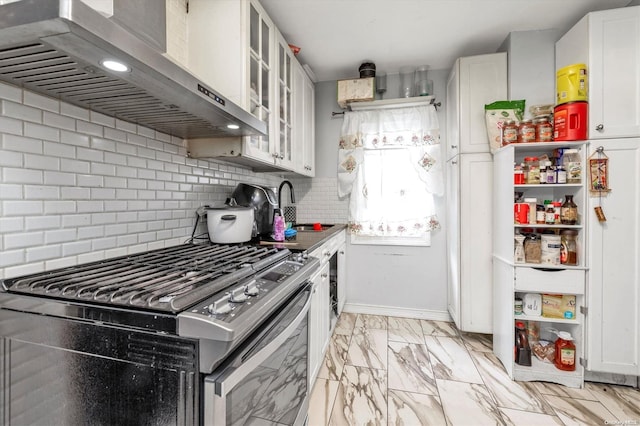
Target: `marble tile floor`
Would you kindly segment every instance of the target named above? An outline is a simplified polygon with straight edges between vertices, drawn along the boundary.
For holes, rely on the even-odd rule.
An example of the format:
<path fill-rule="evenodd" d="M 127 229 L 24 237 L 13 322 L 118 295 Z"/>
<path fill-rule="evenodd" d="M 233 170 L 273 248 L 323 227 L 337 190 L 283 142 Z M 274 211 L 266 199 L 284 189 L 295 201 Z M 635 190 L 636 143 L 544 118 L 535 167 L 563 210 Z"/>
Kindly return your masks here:
<path fill-rule="evenodd" d="M 539 382 L 523 383 L 510 380 L 499 361 L 492 353 L 491 335 L 458 332 L 453 323 L 391 317 L 343 313 L 338 320 L 331 342 L 311 394 L 308 425 L 312 426 L 391 425 L 417 426 L 428 425 L 524 425 L 640 425 L 640 389 L 588 382 L 583 389 L 573 389 L 558 385 Z"/>

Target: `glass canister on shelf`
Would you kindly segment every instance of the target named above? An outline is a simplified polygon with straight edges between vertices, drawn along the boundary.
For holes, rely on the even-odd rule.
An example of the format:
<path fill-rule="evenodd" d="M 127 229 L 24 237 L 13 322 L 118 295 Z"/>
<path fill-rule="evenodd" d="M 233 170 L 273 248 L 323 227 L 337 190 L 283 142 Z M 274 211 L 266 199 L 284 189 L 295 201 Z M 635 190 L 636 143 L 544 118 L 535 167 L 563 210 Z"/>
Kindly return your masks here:
<path fill-rule="evenodd" d="M 548 117 L 539 117 L 536 122 L 536 140 L 539 142 L 550 142 L 554 139 L 552 137 L 553 135 L 553 127 L 550 122 Z"/>
<path fill-rule="evenodd" d="M 577 243 L 576 239 L 579 231 L 572 229 L 565 229 L 560 232 L 561 240 L 560 262 L 564 265 L 574 266 L 578 266 Z"/>
<path fill-rule="evenodd" d="M 566 183 L 570 184 L 574 184 L 581 183 L 582 168 L 580 155 L 578 149 L 568 149 L 563 152 L 563 166 L 566 172 Z"/>
<path fill-rule="evenodd" d="M 573 195 L 565 195 L 565 200 L 561 207 L 560 219 L 562 224 L 567 225 L 573 225 L 577 224 L 578 220 L 578 210 L 577 206 L 573 200 Z"/>
<path fill-rule="evenodd" d="M 509 144 L 518 142 L 518 127 L 514 120 L 505 120 L 502 130 L 502 146 L 505 146 Z"/>
<path fill-rule="evenodd" d="M 523 143 L 530 143 L 536 141 L 536 127 L 531 119 L 527 119 L 522 121 L 518 127 L 518 142 Z"/>
<path fill-rule="evenodd" d="M 538 157 L 524 157 L 525 167 L 525 180 L 526 184 L 540 184 L 540 176 L 539 161 Z"/>

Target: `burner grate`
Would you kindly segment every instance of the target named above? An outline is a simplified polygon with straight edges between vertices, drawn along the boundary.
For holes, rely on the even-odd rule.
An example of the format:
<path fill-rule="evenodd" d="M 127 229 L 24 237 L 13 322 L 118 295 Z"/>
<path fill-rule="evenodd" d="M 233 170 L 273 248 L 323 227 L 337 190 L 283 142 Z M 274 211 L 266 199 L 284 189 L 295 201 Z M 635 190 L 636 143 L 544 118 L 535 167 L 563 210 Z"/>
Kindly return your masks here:
<path fill-rule="evenodd" d="M 288 256 L 288 250 L 240 245 L 198 245 L 188 244 L 150 251 L 127 256 L 4 280 L 3 285 L 10 292 L 44 296 L 77 301 L 177 312 L 235 283 Z"/>

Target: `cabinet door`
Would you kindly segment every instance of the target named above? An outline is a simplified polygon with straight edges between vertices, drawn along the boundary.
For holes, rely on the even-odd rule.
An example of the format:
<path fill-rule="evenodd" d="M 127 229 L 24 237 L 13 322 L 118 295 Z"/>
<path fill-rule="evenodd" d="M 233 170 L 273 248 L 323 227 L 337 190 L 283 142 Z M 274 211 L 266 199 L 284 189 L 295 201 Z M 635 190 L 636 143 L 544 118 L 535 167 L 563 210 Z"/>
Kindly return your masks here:
<path fill-rule="evenodd" d="M 323 360 L 324 352 L 328 343 L 329 337 L 329 307 L 330 303 L 329 296 L 329 265 L 327 262 L 312 278 L 313 286 L 311 303 L 309 313 L 309 363 L 310 367 L 309 371 L 310 385 L 314 383 Z"/>
<path fill-rule="evenodd" d="M 294 171 L 306 176 L 315 176 L 315 108 L 314 104 L 315 100 L 315 91 L 313 82 L 309 78 L 300 64 L 296 60 L 293 67 L 293 106 L 294 163 Z"/>
<path fill-rule="evenodd" d="M 460 227 L 459 243 L 460 265 L 460 329 L 467 332 L 492 333 L 492 305 L 493 301 L 492 260 L 492 225 L 494 200 L 492 196 L 493 178 L 493 160 L 491 154 L 460 154 L 460 186 L 459 193 Z"/>
<path fill-rule="evenodd" d="M 453 158 L 446 163 L 446 192 L 447 196 L 446 205 L 446 232 L 448 275 L 448 310 L 455 323 L 459 329 L 462 325 L 460 321 L 460 223 L 460 186 L 459 175 L 460 171 L 459 156 Z"/>
<path fill-rule="evenodd" d="M 446 135 L 445 152 L 445 157 L 448 161 L 453 157 L 458 154 L 460 142 L 460 118 L 459 95 L 459 76 L 460 58 L 455 63 L 448 78 L 446 88 L 446 127 L 447 131 Z"/>
<path fill-rule="evenodd" d="M 276 53 L 277 57 L 277 81 L 276 85 L 277 91 L 277 104 L 276 113 L 277 121 L 276 136 L 274 145 L 275 151 L 275 160 L 278 165 L 289 169 L 293 169 L 294 163 L 294 153 L 292 129 L 293 125 L 293 91 L 294 87 L 293 78 L 293 64 L 295 60 L 292 52 L 284 38 L 278 32 L 277 37 Z"/>
<path fill-rule="evenodd" d="M 608 10 L 590 14 L 589 29 L 590 60 L 589 65 L 589 138 L 593 139 L 640 136 L 640 6 Z"/>
<path fill-rule="evenodd" d="M 275 97 L 274 77 L 273 73 L 276 67 L 274 48 L 275 44 L 275 27 L 264 11 L 257 2 L 251 2 L 249 8 L 249 111 L 267 124 L 267 136 L 249 136 L 245 138 L 245 148 L 247 155 L 263 161 L 272 162 L 275 154 L 275 150 L 272 145 L 275 134 L 273 127 L 275 118 L 273 108 L 277 106 L 274 101 Z"/>
<path fill-rule="evenodd" d="M 346 243 L 344 243 L 338 247 L 337 254 L 337 286 L 338 308 L 338 315 L 340 315 L 343 310 L 346 300 L 346 288 L 347 284 L 346 279 Z"/>
<path fill-rule="evenodd" d="M 599 141 L 588 149 L 591 153 L 601 144 L 610 161 L 609 179 L 611 191 L 607 196 L 590 198 L 588 252 L 589 263 L 587 302 L 587 368 L 593 371 L 634 375 L 640 375 L 640 270 L 637 263 L 640 256 L 640 138 Z M 600 223 L 592 209 L 598 205 L 602 206 L 607 221 Z"/>
<path fill-rule="evenodd" d="M 494 54 L 482 55 L 460 58 L 459 67 L 459 111 L 460 153 L 490 153 L 490 147 L 487 134 L 485 120 L 484 105 L 495 101 L 507 99 L 507 66 L 506 53 L 498 53 Z"/>

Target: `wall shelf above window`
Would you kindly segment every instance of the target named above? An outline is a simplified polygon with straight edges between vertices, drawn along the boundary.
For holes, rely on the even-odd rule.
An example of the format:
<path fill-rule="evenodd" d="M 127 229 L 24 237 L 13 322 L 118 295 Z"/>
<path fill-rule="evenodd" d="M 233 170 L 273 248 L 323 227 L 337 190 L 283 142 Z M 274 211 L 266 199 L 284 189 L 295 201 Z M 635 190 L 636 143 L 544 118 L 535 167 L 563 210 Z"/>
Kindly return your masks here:
<path fill-rule="evenodd" d="M 377 109 L 395 108 L 430 105 L 435 103 L 435 96 L 421 96 L 419 97 L 400 98 L 369 101 L 359 101 L 349 102 L 348 106 L 351 111 L 355 111 Z M 438 102 L 435 106 L 440 106 Z"/>

